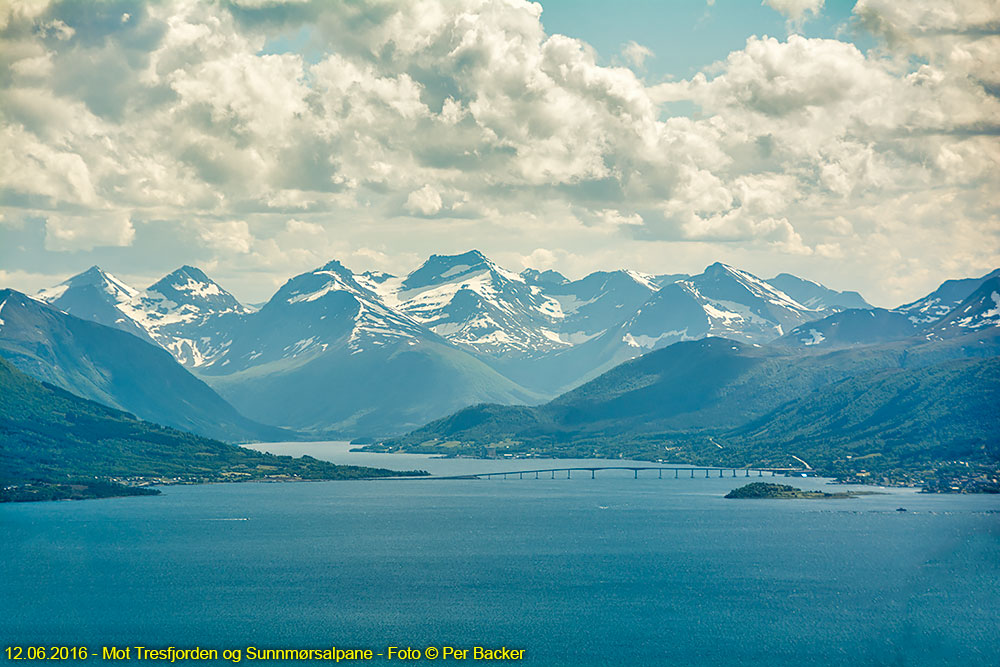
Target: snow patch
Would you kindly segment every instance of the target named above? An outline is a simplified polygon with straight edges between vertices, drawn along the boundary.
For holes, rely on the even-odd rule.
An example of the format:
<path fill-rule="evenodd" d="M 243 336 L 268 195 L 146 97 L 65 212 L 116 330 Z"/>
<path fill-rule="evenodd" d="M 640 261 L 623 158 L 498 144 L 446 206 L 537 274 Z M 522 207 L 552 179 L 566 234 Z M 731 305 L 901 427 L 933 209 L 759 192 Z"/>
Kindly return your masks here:
<path fill-rule="evenodd" d="M 457 265 L 450 268 L 444 272 L 439 275 L 440 278 L 447 278 L 461 274 L 466 272 L 473 267 L 470 265 Z"/>
<path fill-rule="evenodd" d="M 809 346 L 819 344 L 825 340 L 825 336 L 819 331 L 815 329 L 811 329 L 806 333 L 809 337 L 800 339 L 803 344 Z"/>
<path fill-rule="evenodd" d="M 652 349 L 661 341 L 665 339 L 675 338 L 680 341 L 688 340 L 687 329 L 682 330 L 674 330 L 665 332 L 657 336 L 640 335 L 636 336 L 629 333 L 623 336 L 622 341 L 627 345 L 634 348 L 647 349 Z"/>

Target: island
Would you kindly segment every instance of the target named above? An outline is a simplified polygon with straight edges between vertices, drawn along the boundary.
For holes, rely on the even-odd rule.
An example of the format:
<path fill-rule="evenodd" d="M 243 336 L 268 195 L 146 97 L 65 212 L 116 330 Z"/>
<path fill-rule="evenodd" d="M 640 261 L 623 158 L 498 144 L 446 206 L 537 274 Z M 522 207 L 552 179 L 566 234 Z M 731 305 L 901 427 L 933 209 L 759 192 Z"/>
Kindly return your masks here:
<path fill-rule="evenodd" d="M 863 495 L 871 495 L 876 492 L 864 491 L 851 491 L 832 493 L 828 493 L 820 491 L 805 491 L 788 485 L 759 482 L 755 482 L 731 491 L 723 497 L 730 499 L 831 499 L 848 498 Z"/>

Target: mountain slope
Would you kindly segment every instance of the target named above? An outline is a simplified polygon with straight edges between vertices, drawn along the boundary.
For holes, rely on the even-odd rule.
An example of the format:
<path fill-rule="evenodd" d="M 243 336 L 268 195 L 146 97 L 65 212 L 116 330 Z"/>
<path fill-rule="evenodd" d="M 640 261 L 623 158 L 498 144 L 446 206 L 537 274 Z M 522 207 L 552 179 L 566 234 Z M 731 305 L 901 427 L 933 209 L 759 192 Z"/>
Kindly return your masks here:
<path fill-rule="evenodd" d="M 409 444 L 432 439 L 484 441 L 507 438 L 539 438 L 556 442 L 585 437 L 688 430 L 717 432 L 740 425 L 814 389 L 866 369 L 899 366 L 901 350 L 881 350 L 866 354 L 796 355 L 719 338 L 707 339 L 678 343 L 624 363 L 593 380 L 543 405 L 531 408 L 490 406 L 476 406 L 428 425 L 397 441 Z"/>
<path fill-rule="evenodd" d="M 167 349 L 179 362 L 189 367 L 200 366 L 223 351 L 249 311 L 234 297 L 196 267 L 184 266 L 169 274 L 143 291 L 133 288 L 95 266 L 55 287 L 39 291 L 38 298 L 69 314 L 125 331 Z"/>
<path fill-rule="evenodd" d="M 786 273 L 782 273 L 766 281 L 806 307 L 816 310 L 834 311 L 852 308 L 863 309 L 871 307 L 858 292 L 852 291 L 839 292 L 818 283 Z"/>
<path fill-rule="evenodd" d="M 482 355 L 493 356 L 532 353 L 565 347 L 556 330 L 564 316 L 558 302 L 545 294 L 538 285 L 530 285 L 523 277 L 502 268 L 476 250 L 453 256 L 434 255 L 399 283 L 392 292 L 381 292 L 386 301 L 434 332 L 458 346 Z"/>
<path fill-rule="evenodd" d="M 983 460 L 996 444 L 1000 346 L 996 330 L 984 330 L 961 339 L 889 344 L 811 354 L 748 345 L 715 338 L 679 343 L 634 359 L 540 407 L 478 405 L 431 423 L 401 438 L 387 442 L 387 446 L 436 451 L 437 442 L 459 442 L 468 448 L 504 442 L 513 451 L 535 451 L 558 455 L 668 456 L 675 461 L 712 461 L 736 465 L 750 464 L 797 465 L 787 457 L 807 453 L 829 463 L 835 459 L 823 455 L 823 441 L 837 442 L 842 455 L 854 447 L 858 456 L 879 453 L 879 432 L 895 440 L 898 452 L 884 461 L 946 459 L 960 452 Z M 960 358 L 981 352 L 986 358 Z M 911 444 L 915 453 L 902 454 Z"/>
<path fill-rule="evenodd" d="M 315 432 L 347 436 L 398 433 L 472 403 L 483 401 L 520 402 L 537 400 L 537 396 L 505 378 L 466 351 L 456 348 L 410 317 L 386 305 L 378 293 L 336 261 L 291 279 L 256 313 L 248 317 L 229 347 L 200 371 L 203 377 L 241 410 L 265 420 Z"/>
<path fill-rule="evenodd" d="M 851 459 L 875 455 L 880 459 L 875 466 L 893 465 L 909 469 L 919 469 L 935 462 L 973 461 L 982 462 L 1000 461 L 1000 357 L 985 359 L 962 359 L 915 369 L 893 369 L 863 374 L 834 383 L 786 405 L 765 417 L 730 434 L 726 442 L 739 447 L 747 456 L 760 461 L 787 461 L 792 454 L 823 465 L 836 472 L 858 469 Z"/>
<path fill-rule="evenodd" d="M 955 337 L 1000 324 L 997 311 L 1000 307 L 992 298 L 993 293 L 1000 295 L 1000 269 L 982 278 L 946 282 L 933 293 L 913 303 L 890 310 L 875 308 L 861 310 L 849 309 L 797 327 L 778 340 L 776 344 L 790 347 L 835 348 L 898 341 L 913 337 L 932 338 Z"/>
<path fill-rule="evenodd" d="M 1000 267 L 979 278 L 959 279 L 946 281 L 930 294 L 914 302 L 900 306 L 894 310 L 904 313 L 912 320 L 915 326 L 925 325 L 944 317 L 963 302 L 985 282 L 990 279 L 1000 277 Z"/>
<path fill-rule="evenodd" d="M 203 382 L 189 373 L 164 350 L 127 333 L 68 315 L 13 290 L 0 290 L 0 354 L 28 375 L 60 387 L 80 396 L 135 414 L 143 419 L 208 436 L 228 440 L 272 440 L 287 439 L 295 434 L 257 423 L 242 416 Z"/>
<path fill-rule="evenodd" d="M 951 338 L 987 329 L 1000 327 L 1000 275 L 984 281 L 975 291 L 950 313 L 927 328 L 927 336 L 937 338 Z"/>
<path fill-rule="evenodd" d="M 22 484 L 28 481 L 63 482 L 69 479 L 146 477 L 209 480 L 291 476 L 318 479 L 341 479 L 396 474 L 388 470 L 339 466 L 306 457 L 298 459 L 261 453 L 142 421 L 129 414 L 78 397 L 54 386 L 41 383 L 19 371 L 7 361 L 0 359 L 0 486 Z"/>
<path fill-rule="evenodd" d="M 671 344 L 714 336 L 755 344 L 767 343 L 777 338 L 785 331 L 803 322 L 822 317 L 824 313 L 807 308 L 752 274 L 720 263 L 711 265 L 700 275 L 668 283 L 649 297 L 633 314 L 619 324 L 570 349 L 554 352 L 524 368 L 503 366 L 502 370 L 523 385 L 549 392 L 562 391 L 592 378 L 624 361 Z"/>

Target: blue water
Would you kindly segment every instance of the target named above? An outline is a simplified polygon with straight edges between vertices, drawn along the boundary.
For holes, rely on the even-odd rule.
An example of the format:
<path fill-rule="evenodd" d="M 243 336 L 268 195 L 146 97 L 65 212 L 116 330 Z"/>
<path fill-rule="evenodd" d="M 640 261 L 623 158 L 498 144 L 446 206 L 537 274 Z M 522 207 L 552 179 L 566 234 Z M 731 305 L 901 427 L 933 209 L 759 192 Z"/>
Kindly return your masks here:
<path fill-rule="evenodd" d="M 167 488 L 157 497 L 1 506 L 0 644 L 117 645 L 292 648 L 413 646 L 503 646 L 526 649 L 524 665 L 1000 665 L 1000 498 L 984 496 L 927 496 L 906 489 L 852 500 L 792 501 L 731 501 L 721 496 L 746 478 L 678 479 L 598 472 L 598 478 L 472 481 L 402 481 L 211 485 Z M 423 467 L 443 473 L 539 466 L 538 462 L 424 461 Z M 345 454 L 343 446 L 301 446 L 346 462 L 412 467 L 405 456 Z M 821 480 L 794 480 L 799 487 L 821 488 Z"/>

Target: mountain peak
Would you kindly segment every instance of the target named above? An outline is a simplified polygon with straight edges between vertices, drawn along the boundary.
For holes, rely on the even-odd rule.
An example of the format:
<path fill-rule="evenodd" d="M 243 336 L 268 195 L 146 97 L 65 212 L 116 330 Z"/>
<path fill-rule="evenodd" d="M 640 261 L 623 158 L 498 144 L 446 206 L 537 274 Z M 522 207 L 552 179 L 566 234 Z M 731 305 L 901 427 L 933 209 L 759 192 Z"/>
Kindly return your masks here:
<path fill-rule="evenodd" d="M 196 283 L 215 284 L 201 269 L 188 265 L 183 265 L 163 277 L 150 286 L 149 289 L 155 291 L 160 291 L 158 288 L 168 284 L 174 284 L 192 281 Z"/>
<path fill-rule="evenodd" d="M 854 308 L 859 309 L 867 309 L 872 308 L 857 291 L 837 291 L 817 282 L 786 273 L 780 273 L 765 282 L 786 294 L 799 303 L 814 310 L 837 311 Z"/>
<path fill-rule="evenodd" d="M 472 249 L 464 253 L 453 255 L 433 255 L 433 257 L 446 258 L 450 258 L 456 261 L 477 261 L 481 262 L 490 261 L 483 253 L 476 249 Z"/>
<path fill-rule="evenodd" d="M 934 328 L 933 333 L 940 334 L 950 332 L 954 334 L 970 332 L 990 327 L 1000 327 L 1000 276 L 995 276 L 984 280 L 976 290 L 938 324 Z"/>
<path fill-rule="evenodd" d="M 44 289 L 39 292 L 39 297 L 48 302 L 52 302 L 62 296 L 66 291 L 91 287 L 105 293 L 116 301 L 131 299 L 140 292 L 138 291 L 96 265 L 93 265 L 88 269 L 69 278 L 53 288 Z"/>
<path fill-rule="evenodd" d="M 185 277 L 189 277 L 196 280 L 204 282 L 212 282 L 204 272 L 200 268 L 189 265 L 184 265 L 170 274 L 171 275 L 176 275 Z"/>
<path fill-rule="evenodd" d="M 353 272 L 346 267 L 338 260 L 333 259 L 328 262 L 318 269 L 316 269 L 316 272 L 324 271 L 353 276 Z"/>
<path fill-rule="evenodd" d="M 524 283 L 524 278 L 501 268 L 477 250 L 471 250 L 464 253 L 453 255 L 432 255 L 403 281 L 402 286 L 405 289 L 419 288 L 444 282 L 451 282 L 475 271 L 480 271 L 484 269 L 494 272 L 509 280 Z"/>
<path fill-rule="evenodd" d="M 528 282 L 534 284 L 541 285 L 556 286 L 565 284 L 571 282 L 567 278 L 557 271 L 550 269 L 544 271 L 528 268 L 521 272 L 520 276 Z"/>
<path fill-rule="evenodd" d="M 233 296 L 205 274 L 201 269 L 188 265 L 183 265 L 149 287 L 147 292 L 158 294 L 179 305 L 196 306 L 200 309 L 206 307 L 220 311 L 229 310 L 244 311 L 243 307 Z"/>
<path fill-rule="evenodd" d="M 424 265 L 432 263 L 444 266 L 451 266 L 468 265 L 472 267 L 477 267 L 484 264 L 489 265 L 495 264 L 478 250 L 473 249 L 462 253 L 451 255 L 441 255 L 435 254 L 431 255 Z"/>
<path fill-rule="evenodd" d="M 75 275 L 64 281 L 64 284 L 72 284 L 76 285 L 95 284 L 106 280 L 112 276 L 97 265 L 92 265 L 90 268 Z"/>
<path fill-rule="evenodd" d="M 707 275 L 712 275 L 727 274 L 736 275 L 741 272 L 728 264 L 717 261 L 707 266 L 703 273 Z"/>
<path fill-rule="evenodd" d="M 774 278 L 768 279 L 768 282 L 773 283 L 776 281 L 795 281 L 803 283 L 807 283 L 816 286 L 822 286 L 820 283 L 785 272 L 777 274 Z"/>

